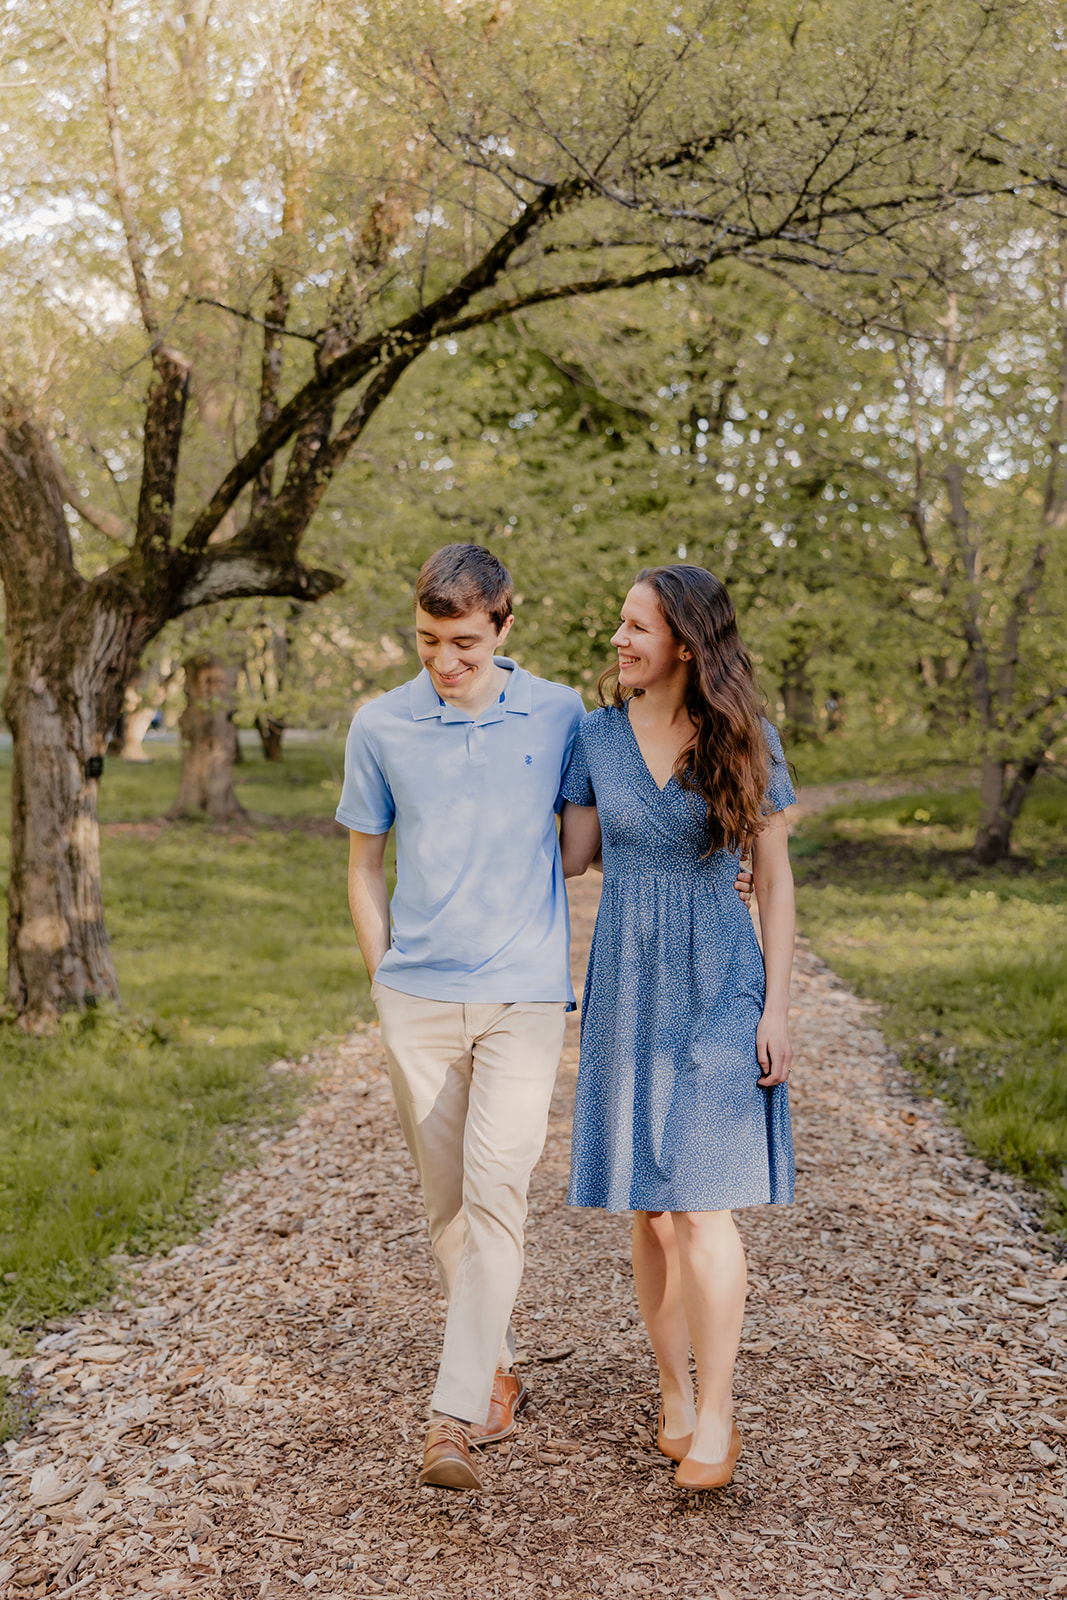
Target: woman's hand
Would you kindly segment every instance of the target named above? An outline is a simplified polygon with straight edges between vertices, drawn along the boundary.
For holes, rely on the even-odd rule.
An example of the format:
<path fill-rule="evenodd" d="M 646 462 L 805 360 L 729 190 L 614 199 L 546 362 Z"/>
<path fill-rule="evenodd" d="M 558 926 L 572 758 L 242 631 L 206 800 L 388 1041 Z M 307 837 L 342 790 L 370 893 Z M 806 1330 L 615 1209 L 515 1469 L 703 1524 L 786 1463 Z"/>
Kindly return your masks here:
<path fill-rule="evenodd" d="M 758 1025 L 756 1039 L 758 1060 L 762 1074 L 758 1081 L 759 1087 L 772 1088 L 788 1081 L 792 1059 L 792 1047 L 789 1035 L 787 1017 L 783 1014 L 765 1012 Z"/>

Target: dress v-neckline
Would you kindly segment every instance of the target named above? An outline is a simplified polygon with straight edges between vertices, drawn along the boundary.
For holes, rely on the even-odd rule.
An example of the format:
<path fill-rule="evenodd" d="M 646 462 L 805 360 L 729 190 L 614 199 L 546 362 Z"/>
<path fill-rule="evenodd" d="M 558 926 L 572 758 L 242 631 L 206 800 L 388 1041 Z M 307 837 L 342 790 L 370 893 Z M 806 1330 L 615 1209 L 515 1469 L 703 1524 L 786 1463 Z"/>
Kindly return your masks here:
<path fill-rule="evenodd" d="M 660 796 L 664 795 L 666 791 L 675 780 L 675 774 L 673 770 L 665 783 L 661 787 L 653 775 L 639 743 L 636 732 L 633 728 L 629 714 L 629 701 L 622 708 L 622 713 L 639 760 L 649 781 Z"/>

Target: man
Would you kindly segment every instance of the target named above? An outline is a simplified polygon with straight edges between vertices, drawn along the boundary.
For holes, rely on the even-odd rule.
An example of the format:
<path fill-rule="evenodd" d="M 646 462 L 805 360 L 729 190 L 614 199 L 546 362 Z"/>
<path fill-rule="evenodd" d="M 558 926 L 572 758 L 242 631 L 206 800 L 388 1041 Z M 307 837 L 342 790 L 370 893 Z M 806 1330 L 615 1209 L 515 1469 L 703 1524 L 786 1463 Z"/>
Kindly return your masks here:
<path fill-rule="evenodd" d="M 568 968 L 569 925 L 554 818 L 561 776 L 584 706 L 576 691 L 532 676 L 497 654 L 512 626 L 512 585 L 507 570 L 487 549 L 456 543 L 437 551 L 420 570 L 416 591 L 416 639 L 423 672 L 414 680 L 363 706 L 350 727 L 338 820 L 350 829 L 349 899 L 356 935 L 369 972 L 400 1122 L 421 1180 L 435 1262 L 448 1305 L 444 1342 L 425 1443 L 422 1483 L 466 1490 L 483 1486 L 470 1449 L 512 1434 L 525 1389 L 516 1371 L 510 1317 L 521 1279 L 528 1182 L 543 1147 L 567 1011 L 575 1006 Z M 384 867 L 386 837 L 396 823 L 397 881 L 390 914 Z"/>

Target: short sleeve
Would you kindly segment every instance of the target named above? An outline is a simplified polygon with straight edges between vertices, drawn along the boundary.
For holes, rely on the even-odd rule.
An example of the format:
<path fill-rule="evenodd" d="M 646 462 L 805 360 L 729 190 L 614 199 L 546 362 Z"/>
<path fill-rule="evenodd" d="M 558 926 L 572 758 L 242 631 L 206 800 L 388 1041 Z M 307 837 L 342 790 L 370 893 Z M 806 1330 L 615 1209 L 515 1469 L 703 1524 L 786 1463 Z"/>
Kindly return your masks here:
<path fill-rule="evenodd" d="M 360 713 L 352 721 L 346 743 L 344 779 L 341 797 L 335 814 L 338 822 L 354 831 L 371 834 L 383 834 L 388 832 L 394 822 L 395 808 L 392 793 L 375 751 L 373 736 Z"/>
<path fill-rule="evenodd" d="M 589 774 L 586 735 L 589 721 L 587 717 L 579 726 L 571 748 L 570 756 L 564 771 L 561 787 L 561 795 L 563 799 L 579 806 L 592 807 L 597 802 Z"/>
<path fill-rule="evenodd" d="M 781 740 L 777 730 L 770 722 L 764 719 L 763 726 L 769 757 L 769 775 L 764 797 L 764 815 L 780 812 L 797 801 L 790 776 Z"/>

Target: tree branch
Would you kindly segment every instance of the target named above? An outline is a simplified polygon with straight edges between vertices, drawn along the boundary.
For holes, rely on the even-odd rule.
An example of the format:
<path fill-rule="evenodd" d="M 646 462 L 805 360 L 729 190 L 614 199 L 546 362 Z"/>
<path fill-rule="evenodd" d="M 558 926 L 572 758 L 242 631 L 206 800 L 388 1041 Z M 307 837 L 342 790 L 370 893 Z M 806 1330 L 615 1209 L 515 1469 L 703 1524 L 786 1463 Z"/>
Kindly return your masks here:
<path fill-rule="evenodd" d="M 1003 630 L 1001 654 L 997 670 L 997 699 L 1002 709 L 1009 708 L 1014 695 L 1016 671 L 1018 667 L 1023 623 L 1032 606 L 1042 582 L 1048 555 L 1048 544 L 1041 540 L 1034 549 L 1026 575 L 1012 599 Z"/>
<path fill-rule="evenodd" d="M 707 254 L 688 261 L 626 275 L 588 279 L 531 292 L 452 321 L 441 323 L 434 331 L 437 337 L 453 336 L 487 324 L 529 308 L 562 300 L 645 286 L 654 283 L 699 275 L 716 261 L 724 259 L 729 252 L 713 250 Z"/>
<path fill-rule="evenodd" d="M 209 297 L 197 295 L 192 297 L 194 303 L 222 310 L 235 317 L 266 330 L 271 334 L 305 341 L 321 349 L 324 335 L 320 332 L 310 334 L 288 329 L 283 322 L 273 321 L 258 317 L 250 312 Z"/>
<path fill-rule="evenodd" d="M 310 568 L 297 561 L 279 562 L 257 550 L 239 547 L 239 539 L 206 551 L 188 564 L 173 599 L 169 615 L 175 617 L 202 605 L 257 596 L 290 597 L 311 603 L 343 586 L 342 576 L 323 569 Z"/>
<path fill-rule="evenodd" d="M 143 463 L 138 509 L 135 548 L 146 570 L 163 567 L 170 556 L 177 471 L 191 367 L 190 362 L 177 351 L 161 345 L 154 352 L 155 376 L 149 395 L 144 428 Z"/>
<path fill-rule="evenodd" d="M 309 172 L 307 147 L 311 93 L 321 56 L 312 63 L 309 57 L 297 70 L 291 66 L 282 76 L 282 89 L 288 112 L 285 125 L 286 165 L 281 232 L 283 251 L 304 232 Z M 260 371 L 260 391 L 256 432 L 261 435 L 276 417 L 282 377 L 282 341 L 290 308 L 293 273 L 292 261 L 279 255 L 273 266 L 268 303 L 269 320 L 263 322 L 264 332 Z M 261 465 L 252 488 L 252 516 L 269 504 L 273 494 L 274 457 Z M 317 11 L 310 27 L 324 32 L 323 46 L 329 25 Z M 313 336 L 309 342 L 321 347 L 322 336 Z"/>
<path fill-rule="evenodd" d="M 65 501 L 83 520 L 110 540 L 128 549 L 132 547 L 133 535 L 122 518 L 98 506 L 78 490 L 69 476 L 57 452 L 53 450 L 57 483 Z"/>
<path fill-rule="evenodd" d="M 1060 485 L 1060 474 L 1065 455 L 1065 436 L 1067 432 L 1067 271 L 1062 260 L 1066 241 L 1062 227 L 1059 233 L 1061 264 L 1056 293 L 1056 302 L 1059 318 L 1060 350 L 1059 379 L 1054 416 L 1048 438 L 1049 460 L 1046 476 L 1043 507 L 1045 526 L 1060 529 L 1067 521 L 1067 491 Z"/>
<path fill-rule="evenodd" d="M 18 601 L 23 618 L 39 615 L 41 608 L 53 616 L 85 590 L 85 581 L 75 567 L 68 523 L 63 510 L 64 496 L 58 480 L 56 455 L 42 430 L 27 416 L 8 404 L 0 408 L 0 570 L 11 607 Z M 14 641 L 9 631 L 9 645 Z"/>
<path fill-rule="evenodd" d="M 137 233 L 136 221 L 131 203 L 124 145 L 119 114 L 120 100 L 116 41 L 117 27 L 114 0 L 97 0 L 104 27 L 105 84 L 104 101 L 110 137 L 116 192 L 127 248 L 143 322 L 154 352 L 160 341 L 160 335 Z"/>
<path fill-rule="evenodd" d="M 243 489 L 311 414 L 352 386 L 375 367 L 389 362 L 403 353 L 411 360 L 429 344 L 443 320 L 451 318 L 478 293 L 492 287 L 521 243 L 556 210 L 572 201 L 582 190 L 576 179 L 545 189 L 457 283 L 438 298 L 373 339 L 350 344 L 337 331 L 323 343 L 315 375 L 280 410 L 240 461 L 230 470 L 186 535 L 182 547 L 195 552 L 205 547 L 212 532 Z"/>
<path fill-rule="evenodd" d="M 310 418 L 300 436 L 299 447 L 292 456 L 284 485 L 274 500 L 248 521 L 239 538 L 244 545 L 258 548 L 263 537 L 277 558 L 293 559 L 301 537 L 330 484 L 373 415 L 419 352 L 407 351 L 376 373 L 333 438 L 328 435 L 334 408 L 332 404 Z"/>
<path fill-rule="evenodd" d="M 435 338 L 465 332 L 537 305 L 696 276 L 718 260 L 753 252 L 760 244 L 786 246 L 778 237 L 787 222 L 768 222 L 765 228 L 722 222 L 705 246 L 684 260 L 669 260 L 669 246 L 659 246 L 665 264 L 611 277 L 594 277 L 527 291 L 470 313 L 471 300 L 495 287 L 524 244 L 554 216 L 587 199 L 606 199 L 617 205 L 655 211 L 663 208 L 654 196 L 637 197 L 639 181 L 685 168 L 739 135 L 730 125 L 633 164 L 633 196 L 584 172 L 552 183 L 530 176 L 526 181 L 538 191 L 472 267 L 435 299 L 373 337 L 359 339 L 337 326 L 325 330 L 314 374 L 262 428 L 252 445 L 221 481 L 184 536 L 183 549 L 203 551 L 215 529 L 247 484 L 259 477 L 268 462 L 320 409 L 376 371 L 413 360 Z M 810 212 L 798 222 L 811 231 L 799 237 L 803 248 L 822 261 L 797 254 L 797 263 L 841 272 L 850 243 L 841 240 L 834 249 L 821 243 L 819 233 L 827 224 L 827 195 L 813 196 Z M 906 215 L 908 205 L 899 198 L 870 198 L 866 210 Z M 834 223 L 863 216 L 863 205 L 843 205 Z M 942 190 L 919 196 L 920 206 L 942 206 L 947 196 Z M 479 163 L 470 147 L 461 156 L 470 167 Z M 452 148 L 433 127 L 431 135 L 446 148 Z M 792 230 L 799 219 L 794 208 L 787 218 Z M 486 163 L 488 171 L 501 164 Z"/>
<path fill-rule="evenodd" d="M 1017 726 L 1032 721 L 1053 705 L 1062 700 L 1067 699 L 1067 685 L 1063 685 L 1028 706 L 1018 713 L 1014 720 Z"/>

